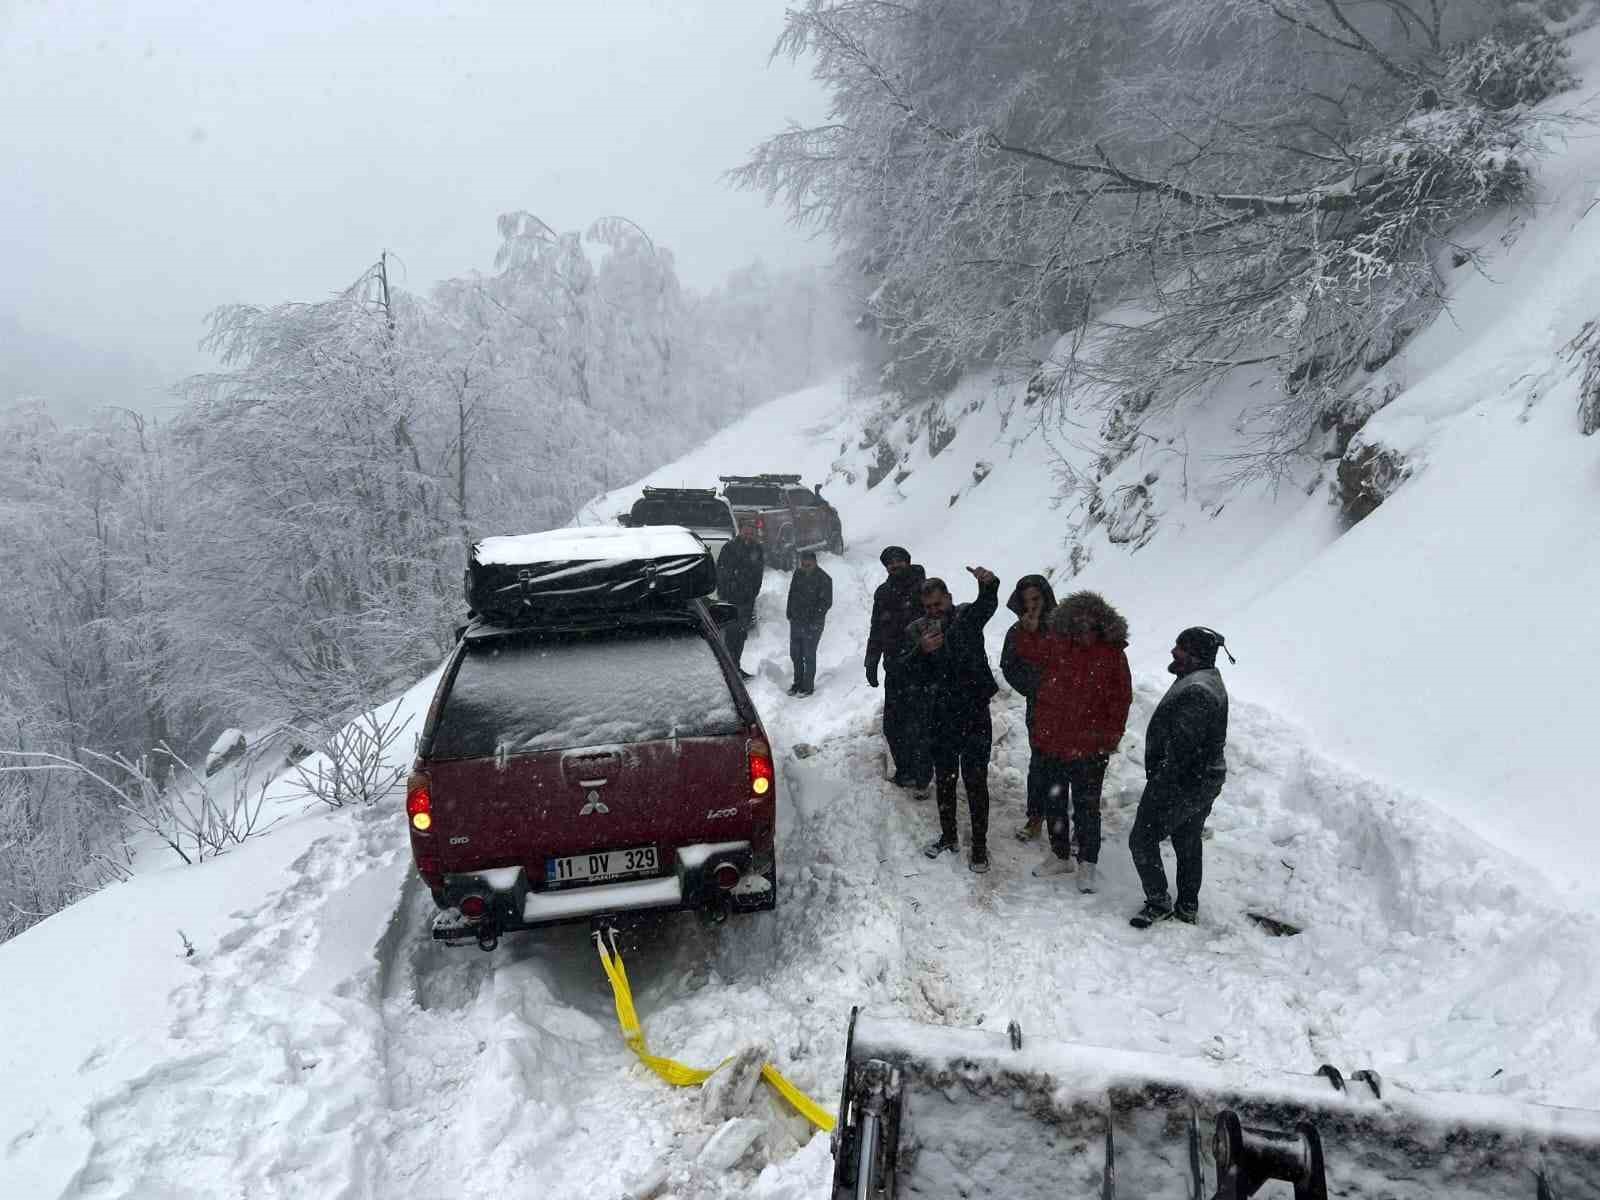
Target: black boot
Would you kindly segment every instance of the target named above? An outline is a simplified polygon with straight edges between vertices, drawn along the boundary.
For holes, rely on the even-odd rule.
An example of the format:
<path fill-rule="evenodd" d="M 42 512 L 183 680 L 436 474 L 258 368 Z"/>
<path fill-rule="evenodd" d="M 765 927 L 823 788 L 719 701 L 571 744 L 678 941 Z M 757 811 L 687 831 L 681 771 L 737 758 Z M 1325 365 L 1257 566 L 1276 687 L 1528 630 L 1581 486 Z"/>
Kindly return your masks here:
<path fill-rule="evenodd" d="M 1130 919 L 1130 925 L 1137 929 L 1146 929 L 1159 922 L 1165 921 L 1173 917 L 1174 913 L 1170 906 L 1147 900 L 1142 909 Z"/>

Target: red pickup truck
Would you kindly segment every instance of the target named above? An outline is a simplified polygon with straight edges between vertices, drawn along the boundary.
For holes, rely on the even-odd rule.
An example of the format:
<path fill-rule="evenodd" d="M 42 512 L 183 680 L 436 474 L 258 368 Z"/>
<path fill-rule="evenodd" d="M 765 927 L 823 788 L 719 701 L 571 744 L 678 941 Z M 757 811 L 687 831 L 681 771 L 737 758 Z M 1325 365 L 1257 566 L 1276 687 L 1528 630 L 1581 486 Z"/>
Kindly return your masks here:
<path fill-rule="evenodd" d="M 541 565 L 473 560 L 482 582 L 524 576 L 534 591 L 520 619 L 479 619 L 467 627 L 448 660 L 428 713 L 406 794 L 414 865 L 440 908 L 433 937 L 492 949 L 503 932 L 569 921 L 598 921 L 644 910 L 696 909 L 714 918 L 775 908 L 776 779 L 770 742 L 717 630 L 720 607 L 698 597 L 661 599 L 682 540 L 690 557 L 709 558 L 703 545 L 682 529 L 563 531 L 520 540 L 524 546 L 559 537 L 558 557 Z M 645 563 L 657 585 L 636 602 L 615 604 L 628 551 L 624 540 L 649 535 L 656 558 Z M 568 600 L 567 608 L 538 608 L 553 596 Z"/>
<path fill-rule="evenodd" d="M 741 526 L 749 521 L 756 526 L 759 539 L 767 551 L 767 561 L 781 569 L 792 570 L 797 565 L 799 552 L 805 550 L 843 552 L 844 543 L 841 520 L 836 510 L 822 498 L 817 490 L 800 486 L 800 475 L 766 474 L 751 476 L 720 476 L 724 496 Z"/>

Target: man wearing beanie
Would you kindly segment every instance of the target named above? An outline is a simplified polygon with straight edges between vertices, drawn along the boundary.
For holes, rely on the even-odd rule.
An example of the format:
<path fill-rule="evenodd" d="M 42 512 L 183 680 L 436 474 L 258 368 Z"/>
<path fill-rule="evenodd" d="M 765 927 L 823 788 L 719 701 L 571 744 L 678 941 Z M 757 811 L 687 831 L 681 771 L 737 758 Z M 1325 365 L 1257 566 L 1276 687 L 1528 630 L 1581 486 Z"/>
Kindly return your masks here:
<path fill-rule="evenodd" d="M 1129 923 L 1140 930 L 1172 917 L 1189 924 L 1196 924 L 1202 873 L 1202 833 L 1213 804 L 1225 781 L 1224 746 L 1227 732 L 1228 696 L 1215 660 L 1219 648 L 1225 648 L 1223 636 L 1206 627 L 1191 627 L 1178 634 L 1168 671 L 1178 677 L 1154 711 L 1147 730 L 1145 753 L 1147 780 L 1128 843 L 1145 895 L 1145 904 Z M 1177 900 L 1171 900 L 1159 843 L 1170 837 L 1177 860 Z"/>
<path fill-rule="evenodd" d="M 902 546 L 885 546 L 879 557 L 889 577 L 875 590 L 865 660 L 866 682 L 878 688 L 880 660 L 885 671 L 885 694 L 882 728 L 894 765 L 894 784 L 915 790 L 919 798 L 925 798 L 932 774 L 925 696 L 915 672 L 907 668 L 902 661 L 907 646 L 905 632 L 909 624 L 922 615 L 920 588 L 926 574 L 923 568 L 912 563 L 910 552 Z"/>

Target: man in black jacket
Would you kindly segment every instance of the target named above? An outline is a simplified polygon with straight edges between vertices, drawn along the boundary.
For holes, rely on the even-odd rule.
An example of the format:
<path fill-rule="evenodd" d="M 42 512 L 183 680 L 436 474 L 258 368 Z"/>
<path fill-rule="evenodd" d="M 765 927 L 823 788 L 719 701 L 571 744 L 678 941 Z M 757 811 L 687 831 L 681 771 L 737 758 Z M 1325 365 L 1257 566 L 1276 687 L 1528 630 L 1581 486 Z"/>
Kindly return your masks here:
<path fill-rule="evenodd" d="M 924 697 L 913 672 L 901 664 L 906 627 L 921 614 L 920 587 L 926 575 L 922 567 L 912 563 L 910 553 L 901 546 L 887 546 L 879 556 L 889 577 L 875 590 L 865 660 L 866 680 L 871 687 L 879 687 L 879 663 L 883 662 L 885 695 L 882 728 L 895 767 L 894 784 L 914 789 L 919 799 L 924 798 L 932 775 Z"/>
<path fill-rule="evenodd" d="M 1019 636 L 1037 633 L 1045 624 L 1056 606 L 1056 598 L 1049 582 L 1043 575 L 1021 576 L 1005 606 L 1019 618 L 1007 632 L 1001 653 L 1000 666 L 1002 674 L 1011 688 L 1025 697 L 1025 723 L 1031 739 L 1036 696 L 1040 681 L 1040 668 L 1022 658 L 1017 648 Z M 1015 831 L 1018 840 L 1026 842 L 1038 837 L 1042 829 L 1044 809 L 1043 773 L 1039 768 L 1039 756 L 1031 751 L 1026 784 L 1026 823 Z"/>
<path fill-rule="evenodd" d="M 1224 755 L 1228 716 L 1228 694 L 1215 663 L 1217 650 L 1224 647 L 1223 636 L 1205 627 L 1191 627 L 1178 635 L 1168 670 L 1178 677 L 1152 715 L 1146 736 L 1145 759 L 1147 781 L 1127 843 L 1145 893 L 1145 905 L 1129 922 L 1140 930 L 1172 917 L 1189 924 L 1196 924 L 1202 873 L 1202 837 L 1204 824 L 1227 776 Z M 1171 837 L 1177 861 L 1177 901 L 1172 903 L 1161 858 L 1160 842 Z"/>
<path fill-rule="evenodd" d="M 801 551 L 798 568 L 792 577 L 786 605 L 786 614 L 790 623 L 791 653 L 794 675 L 793 684 L 789 690 L 790 695 L 810 696 L 814 689 L 817 649 L 823 631 L 826 615 L 832 604 L 832 578 L 818 566 L 815 551 Z"/>
<path fill-rule="evenodd" d="M 741 525 L 738 537 L 726 544 L 719 555 L 717 565 L 719 599 L 737 606 L 739 617 L 723 628 L 724 641 L 739 670 L 741 677 L 747 679 L 753 677 L 742 666 L 742 653 L 753 618 L 756 601 L 762 586 L 765 564 L 763 547 L 757 538 L 755 526 L 749 522 Z"/>
<path fill-rule="evenodd" d="M 928 578 L 920 589 L 925 615 L 907 628 L 902 661 L 915 672 L 928 697 L 930 739 L 941 831 L 939 838 L 924 849 L 930 859 L 958 848 L 956 813 L 956 778 L 959 771 L 968 799 L 972 830 L 969 868 L 976 873 L 988 872 L 987 831 L 989 808 L 988 771 L 992 740 L 989 702 L 998 690 L 988 662 L 983 630 L 998 608 L 999 579 L 984 567 L 968 568 L 979 584 L 977 600 L 956 607 L 943 580 Z"/>

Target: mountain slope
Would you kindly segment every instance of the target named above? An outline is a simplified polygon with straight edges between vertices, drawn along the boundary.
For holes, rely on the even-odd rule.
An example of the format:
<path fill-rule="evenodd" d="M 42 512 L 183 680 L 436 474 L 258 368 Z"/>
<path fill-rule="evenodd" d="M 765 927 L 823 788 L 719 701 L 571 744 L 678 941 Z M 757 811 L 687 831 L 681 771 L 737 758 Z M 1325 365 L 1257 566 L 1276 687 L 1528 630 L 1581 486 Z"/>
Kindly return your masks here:
<path fill-rule="evenodd" d="M 1032 1035 L 1306 1072 L 1322 1062 L 1377 1068 L 1390 1082 L 1600 1108 L 1600 917 L 1576 880 L 1598 843 L 1584 799 L 1600 446 L 1575 428 L 1576 362 L 1561 354 L 1599 293 L 1592 214 L 1600 144 L 1577 138 L 1541 175 L 1541 206 L 1485 232 L 1490 273 L 1453 279 L 1452 310 L 1383 369 L 1400 390 L 1362 435 L 1408 456 L 1413 474 L 1365 521 L 1346 531 L 1315 468 L 1276 493 L 1228 486 L 1238 418 L 1257 390 L 1244 375 L 1183 413 L 1149 415 L 1114 464 L 1097 411 L 1047 421 L 1017 380 L 970 376 L 929 422 L 835 383 L 772 402 L 648 481 L 705 485 L 722 472 L 799 469 L 841 508 L 849 551 L 824 557 L 837 600 L 820 648 L 817 696 L 789 698 L 783 574 L 769 571 L 745 662 L 780 759 L 780 907 L 774 916 L 704 931 L 688 918 L 665 920 L 626 952 L 641 1015 L 655 1051 L 705 1065 L 754 1043 L 826 1107 L 835 1103 L 850 1005 L 941 1024 L 1000 1026 L 1013 1017 Z M 829 1145 L 763 1092 L 740 1114 L 655 1080 L 624 1049 L 594 950 L 581 928 L 510 938 L 494 955 L 432 946 L 429 902 L 410 874 L 400 797 L 362 811 L 317 811 L 284 779 L 269 801 L 288 819 L 269 834 L 195 868 L 143 858 L 133 881 L 110 886 L 0 947 L 0 984 L 12 1002 L 12 1036 L 1 1043 L 0 1180 L 25 1197 L 430 1197 L 463 1193 L 615 1196 L 650 1178 L 678 1197 L 827 1195 Z M 878 704 L 860 665 L 879 546 L 897 541 L 968 599 L 967 565 L 988 565 L 1005 579 L 1050 567 L 1062 585 L 1100 587 L 1131 619 L 1137 692 L 1130 728 L 1107 778 L 1102 890 L 1092 896 L 1030 875 L 1041 849 L 1016 843 L 1027 751 L 1019 697 L 996 697 L 991 875 L 920 855 L 934 815 L 885 781 Z M 1171 635 L 1196 620 L 1222 628 L 1235 652 L 1229 783 L 1211 820 L 1200 926 L 1132 932 L 1124 920 L 1140 898 L 1125 844 L 1142 781 L 1143 729 L 1163 688 Z M 759 1120 L 762 1136 L 732 1167 L 705 1152 L 713 1133 L 735 1114 Z M 1245 914 L 1265 910 L 1304 927 L 1297 938 L 1267 938 Z M 1056 500 L 1068 468 L 1096 486 L 1098 515 L 1084 490 Z M 433 685 L 424 679 L 398 702 L 418 722 Z M 633 487 L 596 500 L 584 519 L 609 519 Z M 1600 36 L 1579 39 L 1577 65 L 1594 73 Z M 997 654 L 1005 613 L 988 630 Z"/>
<path fill-rule="evenodd" d="M 1585 814 L 1593 706 L 1589 677 L 1600 656 L 1600 439 L 1580 436 L 1576 413 L 1585 360 L 1568 347 L 1600 313 L 1600 142 L 1578 125 L 1563 142 L 1555 124 L 1531 209 L 1501 214 L 1471 236 L 1483 263 L 1448 275 L 1448 310 L 1363 383 L 1375 394 L 1393 396 L 1356 439 L 1404 457 L 1408 477 L 1387 501 L 1351 529 L 1330 500 L 1333 466 L 1302 468 L 1277 490 L 1233 483 L 1238 456 L 1251 448 L 1239 430 L 1264 381 L 1244 370 L 1176 412 L 1143 414 L 1132 437 L 1080 402 L 1057 414 L 1029 401 L 1022 383 L 980 373 L 965 379 L 933 418 L 887 419 L 871 397 L 844 400 L 824 389 L 777 401 L 648 481 L 711 484 L 718 473 L 801 469 L 841 509 L 852 546 L 906 543 L 931 572 L 965 584 L 961 567 L 981 560 L 1008 580 L 1033 570 L 1104 592 L 1131 617 L 1135 670 L 1160 675 L 1174 634 L 1191 623 L 1221 628 L 1241 662 L 1227 673 L 1233 691 L 1302 724 L 1322 752 L 1404 787 L 1563 886 L 1600 898 L 1590 865 L 1600 852 L 1600 820 Z M 1574 39 L 1574 66 L 1592 80 L 1600 53 L 1600 29 Z M 874 437 L 894 448 L 895 472 L 869 491 L 865 477 L 878 452 Z M 607 518 L 631 497 L 626 488 L 591 505 L 584 519 Z M 1061 483 L 1068 473 L 1095 483 L 1099 512 Z M 1545 102 L 1556 117 L 1589 103 L 1581 93 Z"/>

